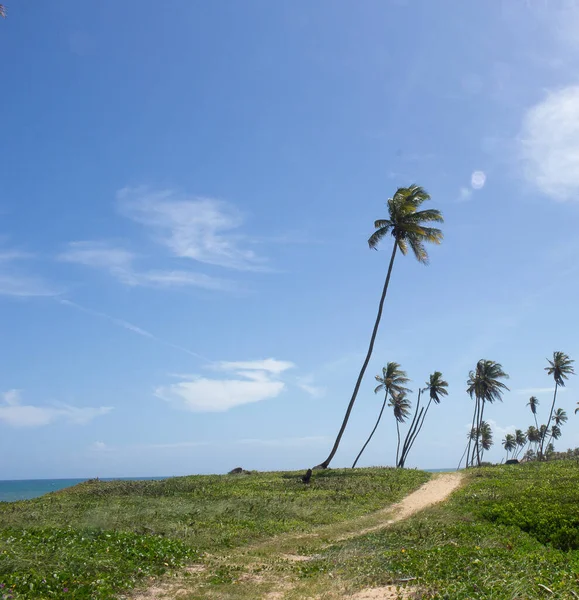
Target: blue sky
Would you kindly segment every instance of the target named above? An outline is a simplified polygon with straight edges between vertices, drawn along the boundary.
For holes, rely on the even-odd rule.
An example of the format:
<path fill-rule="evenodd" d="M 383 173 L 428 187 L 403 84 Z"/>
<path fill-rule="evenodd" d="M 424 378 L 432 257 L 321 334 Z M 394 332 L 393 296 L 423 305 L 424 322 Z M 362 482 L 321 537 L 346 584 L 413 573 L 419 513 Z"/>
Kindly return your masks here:
<path fill-rule="evenodd" d="M 377 253 L 366 247 L 374 219 L 385 216 L 385 202 L 397 187 L 416 182 L 426 187 L 446 219 L 444 244 L 431 250 L 431 265 L 425 269 L 410 257 L 397 259 L 375 352 L 334 466 L 349 466 L 373 424 L 382 400 L 373 394 L 374 376 L 388 360 L 402 363 L 417 389 L 433 370 L 441 370 L 450 384 L 449 398 L 433 410 L 408 464 L 428 468 L 454 466 L 461 454 L 473 406 L 465 392 L 467 374 L 481 357 L 498 360 L 511 376 L 504 402 L 487 410 L 498 442 L 507 431 L 532 424 L 526 403 L 533 392 L 546 410 L 553 386 L 543 369 L 554 349 L 579 357 L 577 298 L 579 158 L 579 11 L 573 3 L 424 1 L 214 2 L 132 0 L 99 2 L 6 0 L 8 17 L 0 23 L 1 138 L 0 143 L 0 478 L 167 475 L 231 470 L 304 468 L 325 458 L 342 417 L 368 342 L 391 248 L 387 241 Z M 359 464 L 393 464 L 395 427 L 389 414 Z M 559 447 L 579 445 L 578 418 L 570 418 Z M 559 403 L 572 414 L 578 385 L 571 379 Z"/>

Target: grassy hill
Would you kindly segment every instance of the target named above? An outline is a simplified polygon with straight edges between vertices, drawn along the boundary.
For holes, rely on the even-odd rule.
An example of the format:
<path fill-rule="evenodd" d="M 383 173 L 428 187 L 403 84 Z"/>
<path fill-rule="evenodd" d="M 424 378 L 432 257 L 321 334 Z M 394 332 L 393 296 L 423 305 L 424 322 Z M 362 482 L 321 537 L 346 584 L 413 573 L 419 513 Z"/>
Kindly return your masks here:
<path fill-rule="evenodd" d="M 310 486 L 303 486 L 297 473 L 267 473 L 231 476 L 197 476 L 145 482 L 90 482 L 31 501 L 0 505 L 0 591 L 0 597 L 99 599 L 118 598 L 121 592 L 177 574 L 186 562 L 205 566 L 183 584 L 184 598 L 261 598 L 283 580 L 287 598 L 343 598 L 363 588 L 387 585 L 410 586 L 413 598 L 521 600 L 579 598 L 579 463 L 570 460 L 475 469 L 465 473 L 464 485 L 446 502 L 379 531 L 363 534 L 358 526 L 361 516 L 386 506 L 420 486 L 431 476 L 425 472 L 387 469 L 333 470 L 315 473 Z M 301 554 L 299 562 L 283 553 L 292 551 Z M 338 535 L 349 522 L 350 536 Z M 268 541 L 280 533 L 284 544 Z M 324 535 L 303 537 L 312 531 L 324 531 Z"/>
<path fill-rule="evenodd" d="M 29 598 L 107 599 L 116 597 L 118 591 L 132 587 L 145 577 L 156 577 L 187 562 L 199 560 L 203 553 L 221 551 L 289 531 L 307 531 L 316 526 L 343 521 L 381 508 L 400 499 L 428 479 L 429 475 L 421 471 L 384 469 L 332 470 L 316 473 L 313 485 L 304 486 L 298 473 L 258 473 L 245 475 L 180 477 L 159 481 L 92 481 L 33 500 L 14 503 L 0 503 L 0 588 L 0 597 Z"/>

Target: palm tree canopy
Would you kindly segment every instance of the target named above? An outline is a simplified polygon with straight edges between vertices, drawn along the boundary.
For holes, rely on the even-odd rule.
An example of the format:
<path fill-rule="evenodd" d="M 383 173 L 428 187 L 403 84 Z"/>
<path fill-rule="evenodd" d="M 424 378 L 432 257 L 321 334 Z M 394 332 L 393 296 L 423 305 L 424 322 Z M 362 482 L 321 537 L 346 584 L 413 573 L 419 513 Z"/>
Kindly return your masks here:
<path fill-rule="evenodd" d="M 555 412 L 553 416 L 553 419 L 556 425 L 558 426 L 567 422 L 568 418 L 565 410 L 561 408 L 558 408 Z"/>
<path fill-rule="evenodd" d="M 469 373 L 469 378 L 467 381 L 467 391 L 471 397 L 475 397 L 486 402 L 492 403 L 496 400 L 502 400 L 502 392 L 510 389 L 502 382 L 498 379 L 506 379 L 510 376 L 504 372 L 501 364 L 491 360 L 482 359 L 477 362 L 476 370 Z"/>
<path fill-rule="evenodd" d="M 556 385 L 564 387 L 565 385 L 565 381 L 569 375 L 574 374 L 574 370 L 573 366 L 574 360 L 571 360 L 568 355 L 560 351 L 554 351 L 552 360 L 548 359 L 549 366 L 544 368 L 546 369 L 549 375 L 552 375 L 555 381 Z"/>
<path fill-rule="evenodd" d="M 411 186 L 398 188 L 393 197 L 388 200 L 388 219 L 380 219 L 375 221 L 374 226 L 376 230 L 370 237 L 368 241 L 370 248 L 376 249 L 380 241 L 389 234 L 395 239 L 395 243 L 403 254 L 407 254 L 409 245 L 419 263 L 428 264 L 428 254 L 424 246 L 425 242 L 440 244 L 443 238 L 442 230 L 424 225 L 423 223 L 444 222 L 441 212 L 434 209 L 418 210 L 424 202 L 430 200 L 429 194 L 420 186 L 413 184 Z"/>
<path fill-rule="evenodd" d="M 503 438 L 502 444 L 506 451 L 509 452 L 515 449 L 517 445 L 515 436 L 511 434 L 507 434 L 504 439 Z"/>
<path fill-rule="evenodd" d="M 489 450 L 493 443 L 493 437 L 492 430 L 488 422 L 483 421 L 481 425 L 481 444 L 484 450 Z"/>
<path fill-rule="evenodd" d="M 559 426 L 557 425 L 553 425 L 551 428 L 551 435 L 553 439 L 558 440 L 561 436 L 561 430 Z"/>
<path fill-rule="evenodd" d="M 388 406 L 393 408 L 394 418 L 400 423 L 404 422 L 408 418 L 410 414 L 411 408 L 411 403 L 403 392 L 397 394 L 393 394 Z"/>
<path fill-rule="evenodd" d="M 534 426 L 533 425 L 528 427 L 527 432 L 527 439 L 531 442 L 538 442 L 540 439 L 540 433 L 538 429 Z"/>
<path fill-rule="evenodd" d="M 429 379 L 426 383 L 426 388 L 429 392 L 430 401 L 431 400 L 438 404 L 441 402 L 441 397 L 449 395 L 447 389 L 448 383 L 444 380 L 441 372 L 436 371 L 430 375 Z"/>
<path fill-rule="evenodd" d="M 528 406 L 529 406 L 533 414 L 536 414 L 537 410 L 537 408 L 539 405 L 539 401 L 536 397 L 532 396 L 531 396 L 527 405 Z"/>
<path fill-rule="evenodd" d="M 518 429 L 515 432 L 515 441 L 518 446 L 523 446 L 525 445 L 527 441 L 527 436 L 522 430 Z"/>
<path fill-rule="evenodd" d="M 402 370 L 400 364 L 393 362 L 388 362 L 386 366 L 382 370 L 382 376 L 378 375 L 374 377 L 379 383 L 374 392 L 384 391 L 389 395 L 412 392 L 412 391 L 404 386 L 411 380 L 407 376 L 406 372 Z"/>

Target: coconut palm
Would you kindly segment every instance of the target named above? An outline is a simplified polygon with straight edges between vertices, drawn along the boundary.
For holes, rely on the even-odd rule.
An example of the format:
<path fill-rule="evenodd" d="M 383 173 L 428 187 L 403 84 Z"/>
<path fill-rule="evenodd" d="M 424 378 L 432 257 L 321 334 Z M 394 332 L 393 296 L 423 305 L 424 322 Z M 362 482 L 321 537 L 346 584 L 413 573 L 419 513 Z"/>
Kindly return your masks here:
<path fill-rule="evenodd" d="M 327 468 L 335 455 L 346 427 L 367 367 L 371 357 L 383 310 L 384 303 L 388 288 L 397 249 L 405 256 L 409 248 L 420 263 L 428 265 L 428 254 L 425 247 L 426 242 L 440 244 L 443 238 L 441 230 L 424 224 L 443 222 L 442 214 L 437 210 L 433 209 L 419 210 L 424 202 L 430 200 L 428 193 L 420 186 L 413 184 L 411 186 L 398 188 L 393 197 L 388 200 L 388 218 L 376 220 L 374 224 L 375 231 L 370 237 L 368 241 L 370 249 L 376 249 L 381 241 L 389 235 L 393 238 L 393 248 L 387 273 L 369 346 L 338 434 L 328 457 L 317 468 Z"/>
<path fill-rule="evenodd" d="M 520 429 L 516 429 L 515 434 L 515 441 L 517 446 L 517 450 L 515 454 L 514 458 L 518 458 L 521 451 L 527 443 L 527 437 L 525 433 Z"/>
<path fill-rule="evenodd" d="M 391 395 L 391 400 L 388 406 L 394 409 L 393 410 L 394 417 L 396 421 L 397 433 L 397 441 L 396 464 L 397 466 L 398 464 L 400 445 L 400 423 L 404 423 L 410 414 L 411 407 L 411 403 L 407 398 L 405 392 Z"/>
<path fill-rule="evenodd" d="M 529 447 L 533 444 L 535 444 L 535 452 L 538 447 L 538 443 L 540 442 L 540 433 L 538 428 L 532 425 L 528 427 L 526 434 L 529 446 Z"/>
<path fill-rule="evenodd" d="M 353 469 L 372 438 L 378 426 L 380 421 L 389 396 L 397 394 L 403 394 L 411 391 L 404 386 L 410 381 L 406 372 L 402 370 L 400 365 L 395 362 L 389 362 L 382 370 L 382 375 L 375 376 L 376 381 L 380 384 L 375 388 L 374 393 L 384 392 L 384 399 L 376 423 L 369 436 L 355 460 L 352 466 Z"/>
<path fill-rule="evenodd" d="M 567 422 L 568 418 L 565 410 L 561 408 L 557 408 L 559 409 L 556 409 L 553 415 L 553 420 L 555 424 L 555 425 L 559 426 Z"/>
<path fill-rule="evenodd" d="M 448 383 L 444 380 L 441 371 L 436 371 L 430 375 L 425 388 L 419 391 L 419 397 L 414 418 L 403 445 L 403 449 L 398 466 L 404 467 L 407 456 L 423 426 L 427 414 L 432 402 L 439 405 L 443 397 L 448 395 L 447 387 Z M 419 413 L 420 393 L 429 391 L 429 400 L 425 409 Z"/>
<path fill-rule="evenodd" d="M 488 450 L 492 447 L 493 443 L 493 437 L 492 430 L 488 422 L 482 421 L 480 428 L 480 437 L 481 451 L 480 456 L 482 461 L 483 452 Z"/>
<path fill-rule="evenodd" d="M 552 360 L 548 359 L 549 366 L 544 368 L 548 374 L 553 376 L 555 384 L 554 394 L 549 416 L 546 426 L 546 431 L 549 428 L 551 421 L 555 405 L 558 387 L 564 387 L 569 375 L 574 374 L 574 370 L 573 366 L 574 360 L 571 360 L 568 355 L 560 351 L 554 351 Z M 540 454 L 542 456 L 545 439 L 543 435 L 540 447 Z"/>
<path fill-rule="evenodd" d="M 538 429 L 537 414 L 537 408 L 539 405 L 539 401 L 535 396 L 531 396 L 527 405 L 528 406 L 529 406 L 534 417 L 535 421 L 535 425 Z"/>
<path fill-rule="evenodd" d="M 482 359 L 477 362 L 476 370 L 470 372 L 467 382 L 467 392 L 471 398 L 475 398 L 475 407 L 473 417 L 473 428 L 480 432 L 482 426 L 485 406 L 487 402 L 492 403 L 498 400 L 502 400 L 502 395 L 504 391 L 510 389 L 499 379 L 505 379 L 509 377 L 504 371 L 501 364 L 491 360 Z M 480 435 L 476 435 L 474 442 L 474 446 L 470 460 L 472 466 L 476 453 L 477 463 L 480 467 L 481 457 L 479 443 Z M 469 461 L 467 457 L 467 466 Z"/>
<path fill-rule="evenodd" d="M 507 434 L 503 440 L 502 444 L 506 452 L 507 461 L 509 457 L 509 453 L 513 451 L 517 448 L 517 444 L 515 436 L 511 434 Z"/>
<path fill-rule="evenodd" d="M 558 440 L 561 436 L 561 432 L 562 434 L 560 427 L 557 425 L 553 425 L 550 430 L 551 434 L 551 439 L 554 440 Z"/>

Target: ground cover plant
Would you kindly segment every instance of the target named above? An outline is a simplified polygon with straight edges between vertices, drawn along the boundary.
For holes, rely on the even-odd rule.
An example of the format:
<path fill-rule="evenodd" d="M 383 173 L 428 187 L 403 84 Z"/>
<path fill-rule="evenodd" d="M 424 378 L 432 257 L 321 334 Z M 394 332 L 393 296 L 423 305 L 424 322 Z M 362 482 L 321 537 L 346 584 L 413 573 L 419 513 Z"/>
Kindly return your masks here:
<path fill-rule="evenodd" d="M 197 476 L 174 478 L 162 481 L 124 481 L 106 482 L 92 481 L 30 501 L 0 504 L 0 598 L 58 598 L 103 600 L 118 597 L 119 592 L 130 588 L 146 577 L 156 577 L 185 563 L 195 561 L 205 552 L 227 551 L 235 547 L 289 531 L 307 531 L 315 526 L 339 522 L 380 509 L 398 500 L 427 480 L 430 476 L 422 471 L 379 468 L 359 470 L 333 470 L 316 473 L 310 485 L 304 485 L 297 473 L 259 473 L 230 476 Z"/>
<path fill-rule="evenodd" d="M 298 566 L 301 577 L 305 579 L 321 574 L 330 581 L 346 581 L 354 589 L 387 585 L 408 585 L 418 592 L 416 597 L 458 600 L 492 598 L 498 600 L 553 598 L 570 599 L 579 597 L 579 510 L 579 466 L 574 460 L 475 469 L 468 476 L 468 482 L 448 503 L 426 511 L 411 519 L 379 532 L 337 544 L 325 550 L 319 557 Z"/>

